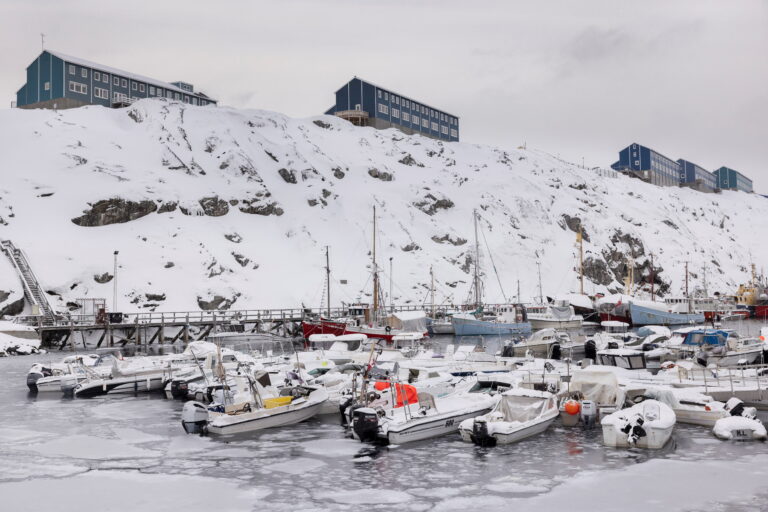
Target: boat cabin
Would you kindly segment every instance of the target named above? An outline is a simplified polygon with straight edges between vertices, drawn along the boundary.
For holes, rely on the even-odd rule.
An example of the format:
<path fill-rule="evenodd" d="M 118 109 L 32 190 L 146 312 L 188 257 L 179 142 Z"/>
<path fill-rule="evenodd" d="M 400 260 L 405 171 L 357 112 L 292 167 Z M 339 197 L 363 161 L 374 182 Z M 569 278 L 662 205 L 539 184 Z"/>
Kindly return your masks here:
<path fill-rule="evenodd" d="M 597 352 L 597 364 L 605 366 L 612 366 L 631 370 L 646 369 L 646 361 L 644 352 L 639 350 L 623 349 L 606 349 Z"/>

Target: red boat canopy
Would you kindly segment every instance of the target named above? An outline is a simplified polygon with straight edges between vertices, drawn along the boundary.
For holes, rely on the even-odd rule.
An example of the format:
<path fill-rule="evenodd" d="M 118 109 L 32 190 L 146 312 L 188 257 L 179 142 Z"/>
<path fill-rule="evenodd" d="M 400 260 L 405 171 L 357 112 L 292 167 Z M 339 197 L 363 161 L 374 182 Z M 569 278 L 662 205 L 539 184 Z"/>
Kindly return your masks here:
<path fill-rule="evenodd" d="M 404 406 L 405 402 L 409 404 L 413 404 L 418 402 L 418 392 L 414 386 L 406 384 L 395 384 L 396 398 L 395 408 Z M 390 388 L 391 384 L 383 381 L 379 381 L 374 383 L 374 388 L 379 391 L 383 391 Z"/>

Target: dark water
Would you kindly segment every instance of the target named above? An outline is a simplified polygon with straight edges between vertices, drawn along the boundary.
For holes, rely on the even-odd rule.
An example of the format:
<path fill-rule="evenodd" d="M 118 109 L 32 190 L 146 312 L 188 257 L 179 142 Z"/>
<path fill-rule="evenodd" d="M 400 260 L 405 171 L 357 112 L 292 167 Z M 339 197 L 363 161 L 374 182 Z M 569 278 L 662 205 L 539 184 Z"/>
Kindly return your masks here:
<path fill-rule="evenodd" d="M 600 430 L 566 429 L 557 422 L 542 435 L 514 445 L 483 449 L 462 442 L 457 435 L 409 445 L 375 448 L 346 438 L 336 416 L 325 416 L 299 425 L 229 440 L 184 435 L 180 422 L 182 403 L 151 395 L 70 400 L 55 396 L 28 396 L 25 381 L 26 370 L 37 360 L 61 359 L 58 354 L 0 359 L 0 496 L 1 510 L 221 510 L 361 510 L 416 510 L 508 510 L 512 508 L 613 510 L 612 504 L 598 501 L 600 496 L 628 496 L 660 474 L 667 475 L 647 490 L 648 502 L 636 497 L 620 510 L 654 510 L 654 503 L 669 510 L 753 510 L 768 507 L 768 444 L 718 442 L 707 428 L 677 425 L 672 443 L 660 451 L 606 449 L 602 446 Z M 701 498 L 702 481 L 724 486 L 725 491 Z M 587 502 L 571 502 L 570 487 L 591 496 Z M 597 488 L 602 480 L 611 482 L 611 492 Z M 731 477 L 737 486 L 732 496 L 727 491 Z"/>

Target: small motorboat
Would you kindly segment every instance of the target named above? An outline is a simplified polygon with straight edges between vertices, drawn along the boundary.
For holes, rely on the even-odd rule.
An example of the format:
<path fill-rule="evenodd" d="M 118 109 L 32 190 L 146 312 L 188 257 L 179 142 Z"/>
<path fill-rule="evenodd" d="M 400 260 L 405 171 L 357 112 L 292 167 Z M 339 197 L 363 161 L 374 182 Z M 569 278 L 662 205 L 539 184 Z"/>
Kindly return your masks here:
<path fill-rule="evenodd" d="M 559 414 L 555 396 L 548 392 L 519 388 L 506 391 L 502 394 L 498 403 L 490 413 L 463 421 L 459 426 L 459 432 L 463 440 L 481 446 L 494 446 L 498 444 L 511 444 L 533 436 L 545 431 Z"/>
<path fill-rule="evenodd" d="M 714 435 L 719 438 L 725 440 L 749 441 L 756 440 L 765 441 L 768 437 L 768 433 L 764 425 L 756 416 L 756 409 L 753 407 L 745 407 L 742 400 L 736 397 L 733 397 L 726 402 L 725 408 L 729 416 L 720 419 L 714 424 L 713 431 Z"/>
<path fill-rule="evenodd" d="M 652 449 L 660 449 L 669 441 L 676 422 L 675 412 L 667 404 L 654 400 L 646 400 L 629 408 L 614 412 L 601 421 L 604 445 L 610 447 L 634 447 Z"/>
<path fill-rule="evenodd" d="M 723 402 L 715 401 L 710 396 L 684 389 L 666 388 L 660 387 L 646 389 L 643 395 L 646 399 L 653 399 L 664 403 L 671 407 L 676 416 L 676 421 L 682 423 L 712 427 L 721 419 L 730 416 Z"/>
<path fill-rule="evenodd" d="M 573 329 L 581 328 L 583 321 L 583 317 L 576 314 L 573 307 L 568 300 L 562 299 L 557 299 L 552 304 L 531 306 L 528 309 L 528 318 L 533 330 L 548 328 Z"/>
<path fill-rule="evenodd" d="M 226 398 L 222 402 L 207 406 L 199 401 L 186 402 L 182 411 L 182 426 L 187 433 L 226 435 L 246 433 L 271 428 L 295 424 L 310 419 L 319 413 L 323 405 L 328 399 L 328 391 L 322 386 L 298 385 L 281 388 L 279 391 L 271 386 L 264 387 L 266 372 L 259 372 L 254 379 L 242 376 L 237 378 L 238 384 L 235 390 L 224 395 L 233 398 L 229 404 Z M 245 400 L 242 395 L 250 395 Z"/>

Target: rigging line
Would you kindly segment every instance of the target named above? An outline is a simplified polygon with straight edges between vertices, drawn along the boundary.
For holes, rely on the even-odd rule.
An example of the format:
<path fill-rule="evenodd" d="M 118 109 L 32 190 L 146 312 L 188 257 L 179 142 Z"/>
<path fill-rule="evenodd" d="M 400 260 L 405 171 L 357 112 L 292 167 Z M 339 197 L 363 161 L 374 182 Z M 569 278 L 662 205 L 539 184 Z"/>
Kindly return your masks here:
<path fill-rule="evenodd" d="M 509 302 L 504 291 L 499 274 L 494 261 L 492 254 L 488 245 L 482 225 L 480 227 L 480 232 L 483 238 L 484 243 L 485 243 L 488 254 L 490 260 L 499 285 L 502 296 L 504 298 L 505 304 Z"/>

